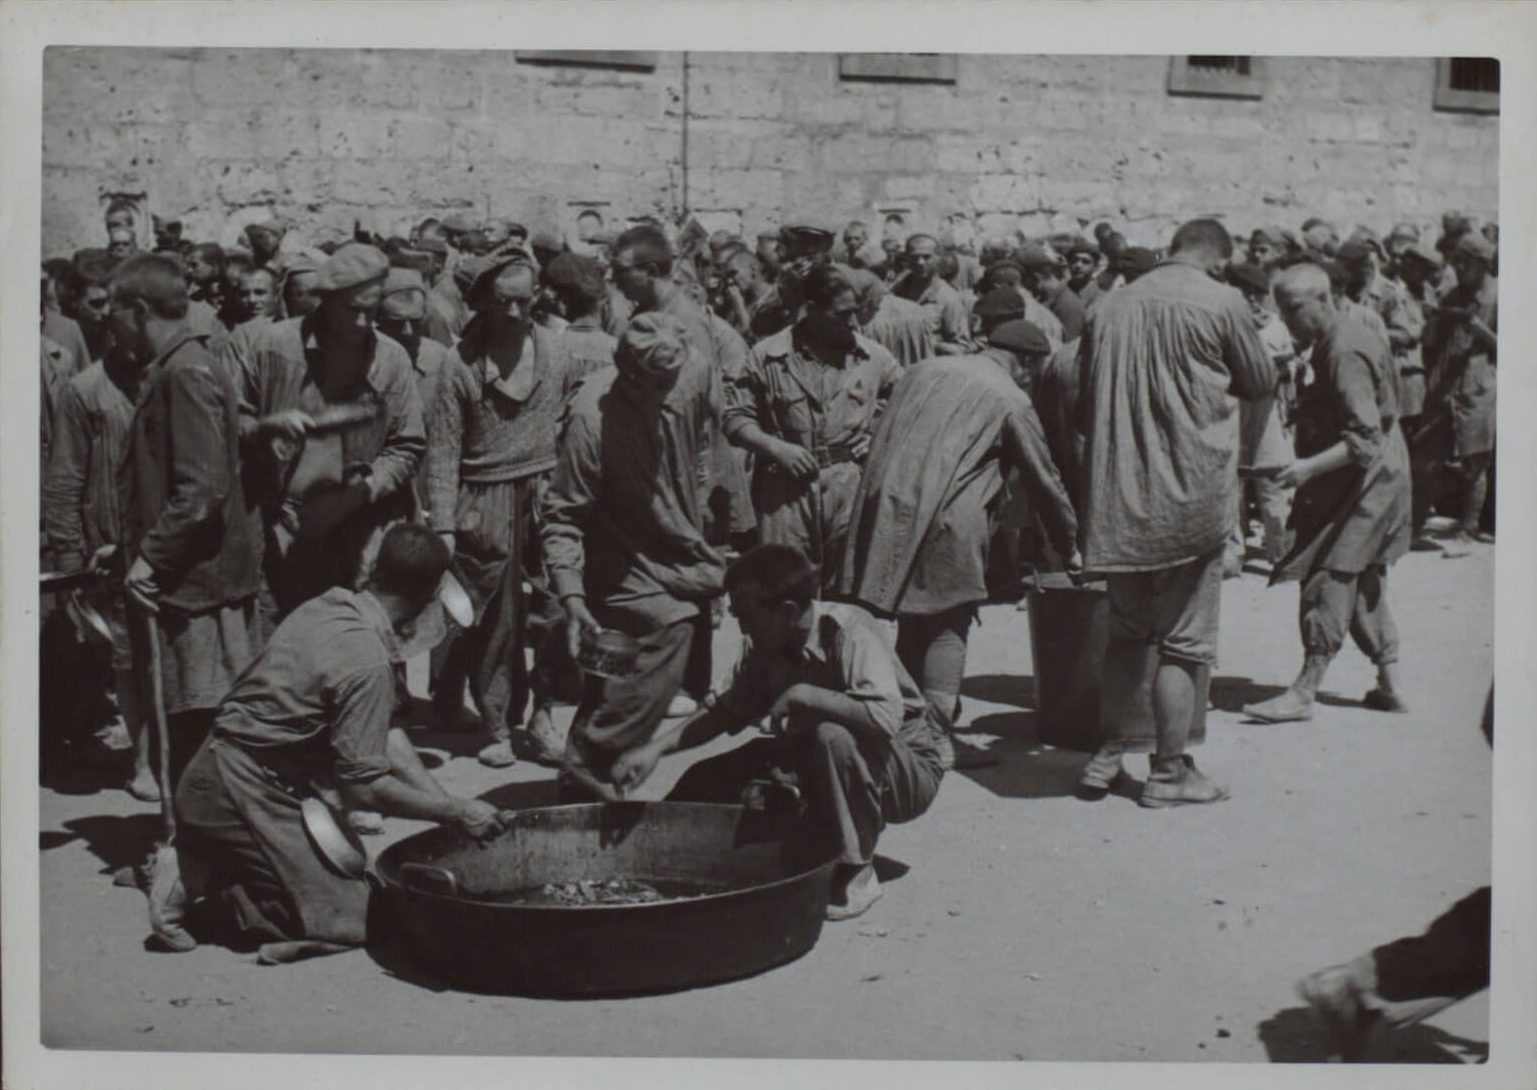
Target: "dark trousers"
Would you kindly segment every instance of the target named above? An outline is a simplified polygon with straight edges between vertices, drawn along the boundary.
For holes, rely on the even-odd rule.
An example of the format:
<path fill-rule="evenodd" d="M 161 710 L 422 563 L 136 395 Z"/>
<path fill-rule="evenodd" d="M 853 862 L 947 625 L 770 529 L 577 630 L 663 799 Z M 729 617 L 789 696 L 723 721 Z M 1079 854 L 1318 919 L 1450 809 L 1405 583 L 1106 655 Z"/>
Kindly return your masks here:
<path fill-rule="evenodd" d="M 975 617 L 975 606 L 967 605 L 931 615 L 898 617 L 896 651 L 899 661 L 917 683 L 933 709 L 947 725 L 952 726 L 965 669 L 968 631 Z"/>
<path fill-rule="evenodd" d="M 1434 921 L 1423 934 L 1378 946 L 1351 966 L 1376 1002 L 1372 1004 L 1392 1024 L 1401 1026 L 1414 1023 L 1489 986 L 1491 935 L 1491 887 L 1483 887 L 1461 900 Z"/>
<path fill-rule="evenodd" d="M 793 732 L 790 736 L 752 740 L 727 753 L 698 762 L 684 774 L 668 797 L 672 800 L 738 804 L 745 786 L 777 769 L 795 773 L 805 800 L 809 824 L 843 864 L 862 865 L 872 860 L 878 838 L 887 823 L 909 822 L 927 810 L 936 794 L 943 774 L 937 761 L 921 756 L 899 739 L 874 739 L 858 736 L 840 724 L 822 722 Z"/>

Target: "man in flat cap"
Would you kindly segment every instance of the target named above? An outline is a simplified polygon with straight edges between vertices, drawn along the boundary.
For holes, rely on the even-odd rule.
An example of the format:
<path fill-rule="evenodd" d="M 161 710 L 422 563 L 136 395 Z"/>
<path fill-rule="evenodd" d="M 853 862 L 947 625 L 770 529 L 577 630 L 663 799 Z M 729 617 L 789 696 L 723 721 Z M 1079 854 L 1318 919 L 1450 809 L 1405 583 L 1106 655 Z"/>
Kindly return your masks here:
<path fill-rule="evenodd" d="M 1215 657 L 1224 551 L 1237 501 L 1238 399 L 1273 396 L 1276 376 L 1247 307 L 1236 290 L 1213 279 L 1230 261 L 1234 246 L 1226 229 L 1215 220 L 1197 218 L 1175 232 L 1168 260 L 1102 300 L 1081 338 L 1081 411 L 1085 457 L 1083 502 L 1079 509 L 1085 570 L 1108 575 L 1110 634 L 1101 687 L 1104 719 L 1113 731 L 1079 778 L 1082 791 L 1103 794 L 1121 773 L 1130 713 L 1149 677 L 1157 741 L 1150 776 L 1138 801 L 1151 808 L 1226 799 L 1227 791 L 1203 777 L 1184 750 L 1193 721 L 1205 710 L 1204 679 Z"/>
<path fill-rule="evenodd" d="M 594 373 L 577 386 L 562 421 L 554 476 L 547 498 L 541 536 L 552 585 L 567 614 L 572 650 L 602 629 L 620 631 L 639 641 L 635 671 L 625 678 L 589 675 L 566 745 L 564 787 L 582 796 L 617 799 L 612 764 L 621 754 L 649 741 L 683 684 L 693 641 L 708 638 L 710 603 L 723 592 L 724 559 L 706 540 L 697 471 L 725 405 L 722 375 L 702 353 L 689 350 L 687 325 L 669 313 L 653 310 L 634 317 L 616 349 L 616 367 Z M 625 254 L 633 245 L 622 238 L 615 267 L 630 268 Z"/>
<path fill-rule="evenodd" d="M 425 335 L 428 311 L 426 282 L 421 272 L 416 269 L 392 266 L 386 276 L 376 327 L 380 333 L 392 339 L 404 348 L 411 362 L 414 380 L 430 436 L 430 413 L 449 350 Z M 418 495 L 426 500 L 426 462 L 425 457 L 417 478 Z"/>
<path fill-rule="evenodd" d="M 1025 273 L 1017 258 L 997 263 L 987 269 L 978 285 L 980 294 L 985 295 L 1000 288 L 1007 288 L 1018 295 L 1024 305 L 1024 319 L 1043 332 L 1054 349 L 1063 342 L 1062 322 L 1025 286 Z"/>
<path fill-rule="evenodd" d="M 1247 247 L 1247 263 L 1261 269 L 1269 276 L 1282 266 L 1295 252 L 1297 248 L 1293 239 L 1289 238 L 1286 230 L 1276 225 L 1256 227 L 1249 237 Z"/>
<path fill-rule="evenodd" d="M 1326 273 L 1308 262 L 1287 268 L 1276 277 L 1275 294 L 1284 321 L 1298 343 L 1311 346 L 1311 380 L 1300 385 L 1296 421 L 1297 460 L 1281 470 L 1275 483 L 1296 490 L 1291 524 L 1296 543 L 1271 575 L 1271 582 L 1301 579 L 1299 621 L 1305 664 L 1289 688 L 1275 698 L 1243 708 L 1245 714 L 1264 723 L 1310 719 L 1315 694 L 1348 633 L 1377 667 L 1378 683 L 1362 700 L 1366 707 L 1391 713 L 1406 710 L 1397 685 L 1398 636 L 1386 600 L 1386 569 L 1407 550 L 1410 534 L 1409 458 L 1396 417 L 1397 371 L 1388 345 L 1354 316 L 1337 308 Z"/>
<path fill-rule="evenodd" d="M 1403 251 L 1410 246 L 1418 246 L 1422 238 L 1418 227 L 1408 222 L 1401 222 L 1394 225 L 1383 243 L 1385 258 L 1384 264 L 1381 270 L 1384 275 L 1397 279 L 1400 275 L 1398 260 Z"/>
<path fill-rule="evenodd" d="M 780 228 L 777 252 L 778 269 L 772 285 L 759 298 L 753 309 L 751 327 L 751 340 L 758 340 L 777 334 L 790 326 L 798 318 L 803 301 L 803 283 L 812 270 L 830 262 L 835 239 L 831 232 L 810 225 L 792 224 Z"/>
<path fill-rule="evenodd" d="M 842 562 L 852 502 L 878 415 L 901 371 L 891 353 L 858 332 L 858 300 L 853 286 L 838 266 L 824 265 L 813 269 L 803 285 L 804 303 L 801 316 L 790 328 L 754 344 L 743 373 L 729 384 L 725 431 L 731 442 L 756 455 L 752 492 L 761 542 L 795 547 L 820 569 L 824 591 L 834 589 Z"/>
<path fill-rule="evenodd" d="M 301 603 L 333 586 L 356 586 L 365 575 L 364 549 L 379 527 L 413 509 L 411 486 L 425 450 L 422 410 L 409 357 L 400 345 L 374 331 L 389 266 L 384 254 L 369 244 L 351 242 L 341 245 L 318 272 L 323 303 L 308 316 L 274 322 L 261 329 L 251 347 L 241 386 L 241 437 L 255 498 L 261 505 L 267 534 L 265 611 L 273 623 Z"/>
<path fill-rule="evenodd" d="M 1056 316 L 1062 327 L 1062 341 L 1078 339 L 1084 325 L 1084 305 L 1067 284 L 1067 263 L 1060 255 L 1042 245 L 1025 248 L 1017 259 L 1023 270 L 1025 287 Z"/>
<path fill-rule="evenodd" d="M 1452 486 L 1460 499 L 1459 528 L 1446 550 L 1448 556 L 1465 556 L 1473 539 L 1488 543 L 1493 536 L 1479 531 L 1495 444 L 1498 286 L 1494 274 L 1495 248 L 1479 232 L 1467 231 L 1451 250 L 1450 264 L 1458 283 L 1428 315 L 1422 344 L 1428 387 L 1420 425 L 1413 441 L 1416 460 L 1431 475 Z"/>
<path fill-rule="evenodd" d="M 300 249 L 284 256 L 279 283 L 279 314 L 285 318 L 304 317 L 314 312 L 323 300 L 323 293 L 319 290 L 320 270 L 327 260 L 326 255 L 312 249 Z"/>
<path fill-rule="evenodd" d="M 288 229 L 288 222 L 280 217 L 274 218 L 249 225 L 245 228 L 244 235 L 251 252 L 252 262 L 256 267 L 267 268 L 275 265 L 283 239 Z"/>
<path fill-rule="evenodd" d="M 973 355 L 935 357 L 908 369 L 896 386 L 878 425 L 854 509 L 839 591 L 881 616 L 897 618 L 897 655 L 947 729 L 954 730 L 969 631 L 979 605 L 987 600 L 987 544 L 993 532 L 992 517 L 1007 474 L 1017 471 L 1053 545 L 1063 556 L 1074 557 L 1077 523 L 1063 483 L 1051 459 L 1040 424 L 1025 388 L 1050 347 L 1043 334 L 1028 322 L 1013 321 L 993 329 L 986 349 Z M 969 748 L 956 758 L 959 767 L 994 760 Z"/>
<path fill-rule="evenodd" d="M 1302 243 L 1310 259 L 1317 260 L 1333 259 L 1339 245 L 1338 231 L 1333 223 L 1320 217 L 1310 217 L 1301 225 Z"/>
<path fill-rule="evenodd" d="M 527 721 L 529 751 L 536 760 L 558 762 L 563 746 L 550 718 L 549 660 L 537 642 L 550 633 L 548 624 L 537 634 L 530 623 L 537 604 L 523 586 L 540 582 L 534 526 L 539 491 L 555 463 L 557 426 L 568 383 L 569 358 L 559 335 L 534 324 L 531 313 L 538 275 L 531 259 L 519 249 L 466 261 L 462 267 L 470 284 L 465 297 L 475 315 L 446 362 L 429 418 L 427 468 L 430 523 L 452 547 L 476 604 L 476 622 L 457 639 L 449 657 L 463 664 L 474 702 L 490 739 L 478 755 L 482 764 L 499 768 L 514 764 L 513 730 L 522 724 L 531 693 L 534 707 Z M 448 685 L 438 692 L 440 713 L 451 718 L 463 693 Z M 526 665 L 526 640 L 535 635 L 535 672 L 531 680 Z M 460 676 L 455 665 L 445 663 L 444 676 Z"/>
<path fill-rule="evenodd" d="M 924 308 L 929 317 L 930 329 L 935 338 L 936 349 L 940 355 L 956 355 L 970 352 L 969 323 L 964 304 L 957 292 L 937 274 L 938 241 L 928 234 L 918 233 L 909 237 L 905 245 L 902 262 L 904 271 L 892 286 L 893 294 L 916 303 Z"/>

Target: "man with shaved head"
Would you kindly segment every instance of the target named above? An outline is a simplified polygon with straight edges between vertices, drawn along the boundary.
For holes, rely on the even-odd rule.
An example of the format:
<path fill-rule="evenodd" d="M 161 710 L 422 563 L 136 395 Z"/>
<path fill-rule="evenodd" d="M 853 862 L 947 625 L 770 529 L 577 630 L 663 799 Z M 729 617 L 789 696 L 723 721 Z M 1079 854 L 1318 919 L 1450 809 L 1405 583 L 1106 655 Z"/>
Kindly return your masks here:
<path fill-rule="evenodd" d="M 1105 721 L 1113 730 L 1079 780 L 1084 793 L 1102 796 L 1120 776 L 1133 707 L 1149 676 L 1156 740 L 1151 773 L 1138 801 L 1149 808 L 1220 801 L 1228 792 L 1202 775 L 1184 750 L 1192 724 L 1205 708 L 1204 683 L 1216 652 L 1224 548 L 1237 502 L 1238 398 L 1259 399 L 1274 393 L 1274 366 L 1258 339 L 1257 327 L 1238 291 L 1215 280 L 1233 256 L 1232 239 L 1216 220 L 1197 218 L 1175 232 L 1169 258 L 1129 285 L 1106 294 L 1090 317 L 1080 345 L 1081 409 L 1085 457 L 1080 515 L 1085 570 L 1108 576 L 1110 633 L 1101 682 Z"/>
<path fill-rule="evenodd" d="M 1329 665 L 1348 634 L 1377 667 L 1378 685 L 1364 696 L 1365 707 L 1396 713 L 1406 709 L 1397 687 L 1398 636 L 1386 601 L 1386 569 L 1409 548 L 1411 506 L 1408 453 L 1397 419 L 1397 373 L 1389 346 L 1352 313 L 1342 311 L 1334 301 L 1327 273 L 1306 262 L 1278 273 L 1274 291 L 1280 313 L 1297 344 L 1311 345 L 1311 381 L 1299 385 L 1295 437 L 1298 458 L 1275 477 L 1279 485 L 1297 490 L 1291 518 L 1295 542 L 1272 576 L 1272 583 L 1296 578 L 1302 582 L 1299 616 L 1305 660 L 1297 679 L 1278 697 L 1244 708 L 1245 714 L 1267 723 L 1310 719 L 1314 697 Z"/>
<path fill-rule="evenodd" d="M 925 309 L 938 351 L 941 355 L 962 354 L 972 351 L 969 333 L 969 319 L 963 299 L 938 273 L 938 243 L 932 236 L 920 233 L 908 237 L 902 259 L 906 270 L 892 286 L 893 294 L 917 303 Z"/>

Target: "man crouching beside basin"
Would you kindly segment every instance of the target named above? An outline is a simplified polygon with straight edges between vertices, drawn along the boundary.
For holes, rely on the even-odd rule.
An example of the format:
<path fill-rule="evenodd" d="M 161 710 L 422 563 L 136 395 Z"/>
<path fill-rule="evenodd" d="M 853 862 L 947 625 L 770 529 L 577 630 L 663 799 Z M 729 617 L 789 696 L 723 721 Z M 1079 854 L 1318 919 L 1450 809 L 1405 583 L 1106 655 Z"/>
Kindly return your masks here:
<path fill-rule="evenodd" d="M 883 894 L 872 865 L 876 843 L 885 824 L 910 821 L 927 811 L 952 760 L 947 733 L 870 615 L 858 606 L 816 600 L 818 571 L 796 548 L 765 544 L 746 553 L 727 570 L 725 584 L 744 637 L 744 651 L 724 692 L 706 701 L 700 711 L 618 757 L 612 781 L 625 793 L 647 780 L 664 754 L 698 747 L 768 716 L 768 735 L 689 768 L 668 798 L 673 800 L 736 803 L 749 783 L 777 769 L 795 774 L 807 807 L 807 818 L 835 849 L 838 864 L 827 918 L 837 920 L 858 917 Z"/>

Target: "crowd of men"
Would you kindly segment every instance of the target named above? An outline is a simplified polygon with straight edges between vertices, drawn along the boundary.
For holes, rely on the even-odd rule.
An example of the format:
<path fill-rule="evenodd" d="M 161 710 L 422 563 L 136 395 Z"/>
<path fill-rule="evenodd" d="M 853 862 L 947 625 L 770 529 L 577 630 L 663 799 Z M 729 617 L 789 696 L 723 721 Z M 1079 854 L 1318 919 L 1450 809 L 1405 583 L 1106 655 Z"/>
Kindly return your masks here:
<path fill-rule="evenodd" d="M 1379 671 L 1365 707 L 1404 711 L 1386 573 L 1410 547 L 1461 555 L 1492 533 L 1497 228 L 1448 212 L 1433 247 L 1413 224 L 1342 234 L 1325 220 L 1256 228 L 1244 242 L 1213 218 L 1184 223 L 1162 253 L 1131 246 L 1110 224 L 1046 238 L 986 237 L 975 248 L 904 229 L 790 224 L 753 239 L 640 216 L 619 233 L 562 238 L 505 220 L 425 219 L 406 238 L 369 235 L 310 249 L 281 218 L 249 226 L 239 249 L 189 241 L 157 219 L 155 251 L 134 250 L 133 208 L 108 208 L 107 247 L 45 262 L 42 284 L 44 566 L 97 575 L 44 626 L 45 709 L 134 755 L 127 791 L 149 802 L 174 793 L 179 867 L 151 876 L 152 931 L 167 949 L 196 945 L 189 922 L 205 908 L 287 952 L 319 953 L 363 942 L 366 886 L 320 859 L 303 830 L 300 800 L 319 796 L 365 833 L 387 814 L 457 823 L 477 839 L 496 836 L 505 815 L 440 788 L 403 732 L 403 660 L 429 651 L 436 723 L 481 729 L 486 766 L 531 759 L 556 767 L 565 798 L 617 800 L 644 784 L 662 756 L 765 722 L 764 736 L 688 769 L 671 797 L 736 801 L 753 781 L 796 782 L 807 819 L 840 863 L 830 917 L 858 916 L 882 894 L 871 862 L 881 828 L 923 814 L 949 769 L 991 759 L 955 737 L 968 635 L 980 605 L 1008 594 L 1027 570 L 1105 586 L 1111 614 L 1101 693 L 1109 732 L 1079 784 L 1089 798 L 1123 783 L 1134 707 L 1152 705 L 1156 742 L 1138 799 L 1147 808 L 1218 802 L 1229 794 L 1185 752 L 1217 648 L 1221 582 L 1242 572 L 1253 517 L 1271 581 L 1300 581 L 1301 671 L 1283 694 L 1244 710 L 1268 723 L 1307 719 L 1328 665 L 1350 636 Z M 710 642 L 728 599 L 746 640 L 742 660 L 720 680 Z M 170 723 L 169 783 L 152 760 L 151 703 Z M 594 664 L 606 637 L 629 656 L 620 670 Z M 115 704 L 93 708 L 94 674 L 98 659 Z M 1444 543 L 1425 531 L 1433 510 L 1456 520 Z M 550 711 L 562 699 L 578 705 L 564 737 Z"/>

